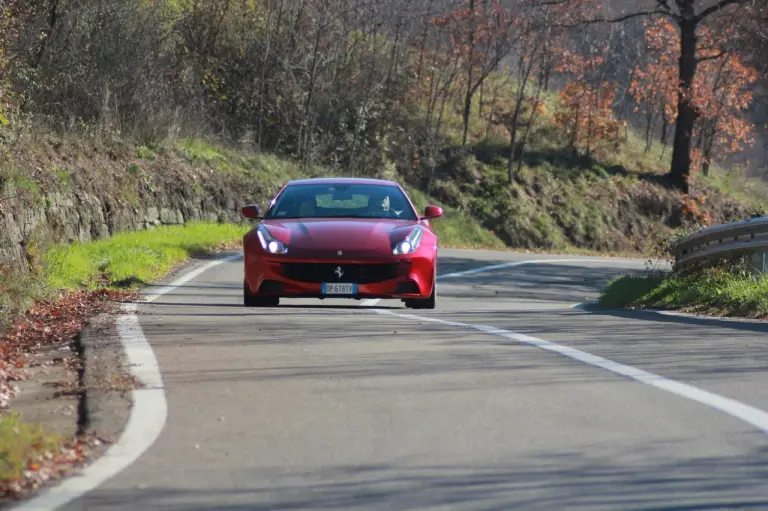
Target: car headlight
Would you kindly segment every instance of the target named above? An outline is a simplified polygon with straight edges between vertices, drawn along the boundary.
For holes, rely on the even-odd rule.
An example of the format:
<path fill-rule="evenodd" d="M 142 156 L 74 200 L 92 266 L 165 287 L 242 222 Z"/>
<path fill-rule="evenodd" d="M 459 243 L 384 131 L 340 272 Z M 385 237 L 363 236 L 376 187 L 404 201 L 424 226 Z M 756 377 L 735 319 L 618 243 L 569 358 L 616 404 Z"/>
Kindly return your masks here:
<path fill-rule="evenodd" d="M 285 254 L 288 250 L 285 244 L 275 239 L 264 225 L 259 225 L 257 229 L 257 236 L 263 249 L 267 252 L 273 254 Z"/>
<path fill-rule="evenodd" d="M 423 229 L 421 226 L 417 226 L 405 239 L 397 243 L 393 249 L 393 254 L 398 255 L 410 254 L 416 251 L 419 245 L 423 235 Z"/>

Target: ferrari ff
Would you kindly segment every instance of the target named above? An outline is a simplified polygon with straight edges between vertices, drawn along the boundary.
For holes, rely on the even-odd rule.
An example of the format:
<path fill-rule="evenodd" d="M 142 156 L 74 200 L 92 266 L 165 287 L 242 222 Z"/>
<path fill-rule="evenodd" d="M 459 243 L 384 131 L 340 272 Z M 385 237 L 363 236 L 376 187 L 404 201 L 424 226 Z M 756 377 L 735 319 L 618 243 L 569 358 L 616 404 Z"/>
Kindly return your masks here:
<path fill-rule="evenodd" d="M 243 217 L 259 220 L 243 239 L 244 261 L 244 303 L 245 307 L 278 306 L 281 298 L 368 298 L 401 299 L 408 308 L 433 309 L 436 304 L 436 274 L 438 239 L 428 221 L 443 215 L 442 208 L 428 205 L 421 216 L 401 186 L 393 181 L 374 179 L 342 178 L 314 178 L 289 182 L 279 191 L 262 216 L 257 205 L 244 206 L 241 211 Z"/>

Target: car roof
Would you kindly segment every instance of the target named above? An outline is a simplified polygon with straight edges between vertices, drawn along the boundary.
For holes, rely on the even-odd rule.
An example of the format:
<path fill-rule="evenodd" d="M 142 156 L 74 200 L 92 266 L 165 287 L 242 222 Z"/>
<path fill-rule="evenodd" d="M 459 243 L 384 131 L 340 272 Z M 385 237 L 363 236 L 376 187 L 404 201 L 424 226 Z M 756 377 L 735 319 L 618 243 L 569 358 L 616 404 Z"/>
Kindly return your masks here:
<path fill-rule="evenodd" d="M 327 177 L 325 178 L 312 178 L 293 180 L 288 182 L 287 185 L 304 184 L 358 184 L 399 186 L 396 182 L 389 180 L 370 178 Z"/>

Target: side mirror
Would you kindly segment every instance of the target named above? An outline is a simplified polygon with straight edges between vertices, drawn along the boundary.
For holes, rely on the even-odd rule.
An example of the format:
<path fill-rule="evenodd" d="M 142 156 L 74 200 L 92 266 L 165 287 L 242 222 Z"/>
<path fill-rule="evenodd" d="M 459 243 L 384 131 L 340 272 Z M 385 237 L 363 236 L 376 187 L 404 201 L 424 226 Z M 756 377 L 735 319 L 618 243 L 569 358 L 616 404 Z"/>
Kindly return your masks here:
<path fill-rule="evenodd" d="M 426 220 L 440 217 L 444 214 L 442 208 L 435 206 L 430 205 L 425 208 L 424 215 L 420 218 Z"/>
<path fill-rule="evenodd" d="M 241 215 L 246 218 L 253 219 L 260 219 L 261 217 L 260 211 L 258 205 L 248 205 L 241 208 Z"/>

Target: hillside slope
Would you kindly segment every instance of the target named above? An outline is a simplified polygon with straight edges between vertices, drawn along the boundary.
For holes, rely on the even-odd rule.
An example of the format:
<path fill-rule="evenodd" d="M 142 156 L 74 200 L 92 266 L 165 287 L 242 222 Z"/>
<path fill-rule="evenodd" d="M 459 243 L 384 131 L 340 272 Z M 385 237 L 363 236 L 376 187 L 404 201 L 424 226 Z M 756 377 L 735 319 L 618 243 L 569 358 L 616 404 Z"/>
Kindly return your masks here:
<path fill-rule="evenodd" d="M 38 245 L 54 242 L 85 241 L 121 231 L 146 228 L 159 223 L 179 223 L 190 220 L 241 221 L 236 211 L 244 202 L 265 203 L 288 180 L 302 177 L 357 174 L 395 179 L 404 183 L 420 208 L 431 202 L 446 207 L 446 217 L 435 224 L 446 245 L 468 247 L 541 249 L 562 251 L 580 249 L 592 251 L 647 253 L 679 227 L 701 221 L 722 222 L 745 217 L 759 211 L 759 202 L 725 187 L 742 181 L 711 178 L 698 185 L 694 198 L 684 198 L 666 187 L 657 173 L 650 170 L 654 158 L 626 148 L 605 162 L 575 157 L 548 141 L 558 137 L 538 133 L 510 184 L 507 175 L 507 162 L 503 145 L 478 144 L 467 150 L 445 149 L 434 170 L 421 168 L 402 169 L 392 164 L 380 169 L 355 173 L 319 167 L 303 167 L 284 158 L 198 139 L 168 141 L 147 148 L 123 139 L 106 140 L 72 135 L 22 138 L 5 157 L 0 173 L 1 213 L 5 222 L 19 224 L 19 235 L 10 237 L 11 229 L 4 229 L 0 263 L 19 263 L 19 257 Z"/>

